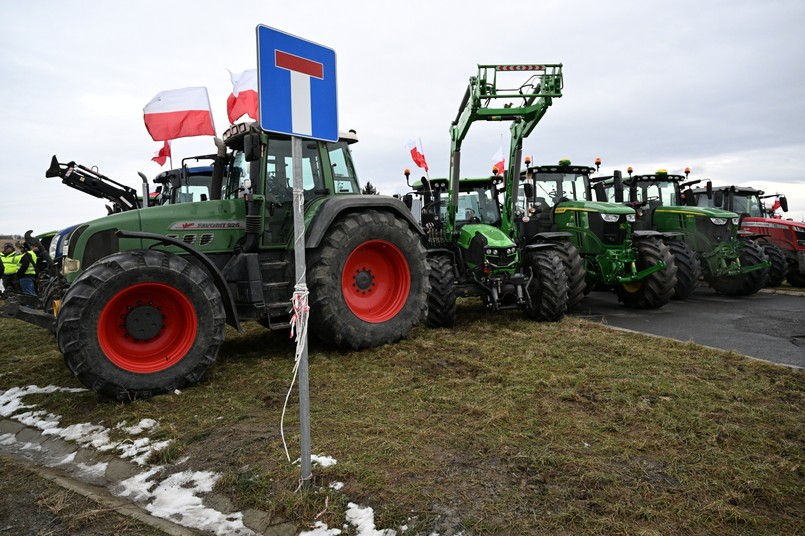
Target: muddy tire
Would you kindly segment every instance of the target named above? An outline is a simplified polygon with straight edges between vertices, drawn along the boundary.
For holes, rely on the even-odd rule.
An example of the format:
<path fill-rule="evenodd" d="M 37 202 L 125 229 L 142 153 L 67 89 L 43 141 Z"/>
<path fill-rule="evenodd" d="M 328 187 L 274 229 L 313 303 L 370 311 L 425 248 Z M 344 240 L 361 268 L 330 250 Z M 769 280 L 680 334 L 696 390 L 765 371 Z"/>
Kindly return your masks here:
<path fill-rule="evenodd" d="M 215 361 L 220 346 L 224 339 L 225 311 L 220 294 L 205 271 L 177 255 L 148 250 L 116 253 L 99 261 L 84 271 L 67 290 L 57 320 L 57 340 L 67 366 L 85 386 L 103 395 L 123 401 L 149 397 L 197 383 Z"/>
<path fill-rule="evenodd" d="M 674 240 L 666 242 L 672 254 L 677 269 L 676 276 L 676 283 L 672 299 L 679 300 L 685 299 L 693 293 L 698 286 L 701 275 L 701 265 L 696 255 L 684 241 L 680 240 Z"/>
<path fill-rule="evenodd" d="M 786 278 L 786 274 L 788 269 L 788 263 L 784 252 L 778 247 L 773 244 L 766 242 L 760 242 L 759 244 L 762 248 L 768 259 L 771 264 L 765 286 L 768 287 L 779 287 Z"/>
<path fill-rule="evenodd" d="M 677 269 L 669 248 L 662 240 L 648 239 L 635 241 L 634 246 L 637 250 L 637 270 L 641 271 L 655 265 L 660 261 L 665 261 L 666 267 L 635 283 L 616 285 L 615 291 L 620 301 L 629 308 L 650 309 L 655 309 L 666 305 L 671 299 L 675 291 Z"/>
<path fill-rule="evenodd" d="M 768 268 L 731 276 L 726 276 L 708 279 L 708 283 L 717 293 L 732 296 L 747 296 L 755 293 L 764 287 L 769 271 Z M 743 242 L 743 247 L 739 258 L 741 266 L 751 266 L 767 260 L 768 258 L 761 247 L 755 242 L 751 240 L 747 240 Z"/>
<path fill-rule="evenodd" d="M 567 301 L 567 312 L 571 311 L 575 309 L 583 299 L 586 293 L 586 272 L 584 266 L 584 262 L 578 250 L 572 243 L 566 241 L 559 244 L 554 251 L 560 259 L 564 268 L 568 282 Z"/>
<path fill-rule="evenodd" d="M 426 318 L 426 326 L 433 328 L 446 327 L 450 328 L 454 327 L 456 318 L 456 281 L 451 258 L 445 254 L 428 257 L 430 269 L 429 279 L 430 283 L 430 290 L 428 294 L 428 306 Z"/>
<path fill-rule="evenodd" d="M 530 297 L 530 306 L 526 311 L 527 317 L 539 321 L 558 321 L 562 319 L 567 309 L 567 300 L 568 284 L 565 269 L 560 258 L 553 249 L 544 249 L 530 252 L 526 254 L 527 263 L 531 271 L 532 277 L 527 289 Z"/>
<path fill-rule="evenodd" d="M 375 210 L 366 210 L 361 212 L 345 214 L 333 223 L 318 248 L 309 255 L 310 332 L 319 338 L 343 348 L 356 349 L 371 348 L 403 339 L 422 319 L 425 313 L 429 286 L 426 253 L 418 237 L 403 220 L 389 213 Z"/>

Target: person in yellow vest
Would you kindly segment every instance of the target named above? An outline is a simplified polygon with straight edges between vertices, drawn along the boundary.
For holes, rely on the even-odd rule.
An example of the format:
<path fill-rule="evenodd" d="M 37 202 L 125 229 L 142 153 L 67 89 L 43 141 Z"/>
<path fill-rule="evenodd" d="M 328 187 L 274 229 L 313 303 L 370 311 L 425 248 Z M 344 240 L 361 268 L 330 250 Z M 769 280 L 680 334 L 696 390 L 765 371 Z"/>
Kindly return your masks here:
<path fill-rule="evenodd" d="M 18 261 L 19 267 L 17 273 L 17 277 L 22 293 L 28 295 L 36 296 L 36 254 L 31 251 L 31 246 L 26 242 L 22 242 L 20 249 L 20 254 L 18 254 Z"/>
<path fill-rule="evenodd" d="M 17 261 L 17 253 L 14 248 L 14 245 L 10 242 L 8 242 L 3 245 L 2 253 L 0 253 L 0 261 L 2 261 L 2 280 L 4 288 L 3 294 L 18 290 L 17 277 L 16 275 L 19 268 Z"/>

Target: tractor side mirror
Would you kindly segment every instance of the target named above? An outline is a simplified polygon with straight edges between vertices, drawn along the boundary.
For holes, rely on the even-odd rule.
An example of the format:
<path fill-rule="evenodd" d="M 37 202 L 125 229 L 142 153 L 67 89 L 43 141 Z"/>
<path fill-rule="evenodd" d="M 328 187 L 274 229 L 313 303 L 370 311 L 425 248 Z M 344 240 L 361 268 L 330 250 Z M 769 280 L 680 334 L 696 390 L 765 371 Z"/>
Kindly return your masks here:
<path fill-rule="evenodd" d="M 638 184 L 636 179 L 632 179 L 630 184 L 629 191 L 629 196 L 630 202 L 634 203 L 638 203 Z"/>
<path fill-rule="evenodd" d="M 596 195 L 596 199 L 599 201 L 607 201 L 605 188 L 603 183 L 599 182 L 593 185 L 593 190 Z M 622 191 L 621 196 L 622 198 Z"/>
<path fill-rule="evenodd" d="M 722 207 L 724 199 L 723 198 L 723 192 L 719 190 L 713 193 L 713 206 L 718 207 Z"/>
<path fill-rule="evenodd" d="M 411 210 L 412 209 L 413 197 L 411 194 L 404 194 L 402 198 L 403 203 L 404 203 L 409 210 Z"/>
<path fill-rule="evenodd" d="M 708 180 L 706 184 L 706 190 L 707 198 L 711 200 L 713 196 L 713 192 L 712 181 Z"/>
<path fill-rule="evenodd" d="M 533 198 L 534 192 L 534 188 L 532 184 L 530 183 L 524 183 L 523 186 L 525 198 L 528 200 Z"/>
<path fill-rule="evenodd" d="M 613 174 L 613 178 L 614 198 L 616 203 L 623 203 L 623 187 L 622 172 L 619 170 L 614 170 Z M 632 181 L 633 183 L 636 181 Z"/>
<path fill-rule="evenodd" d="M 784 212 L 788 212 L 788 205 L 786 196 L 782 195 L 779 198 L 780 206 Z"/>
<path fill-rule="evenodd" d="M 244 136 L 244 156 L 246 161 L 251 162 L 256 161 L 260 159 L 260 142 L 259 135 L 251 133 Z"/>

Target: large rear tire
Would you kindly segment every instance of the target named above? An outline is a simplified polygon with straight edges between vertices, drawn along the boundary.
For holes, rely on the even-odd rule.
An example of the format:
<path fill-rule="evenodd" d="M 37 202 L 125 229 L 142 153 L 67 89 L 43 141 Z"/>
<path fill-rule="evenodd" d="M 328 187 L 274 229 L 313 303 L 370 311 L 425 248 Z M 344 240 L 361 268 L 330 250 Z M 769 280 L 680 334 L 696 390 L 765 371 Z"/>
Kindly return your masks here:
<path fill-rule="evenodd" d="M 567 277 L 567 311 L 569 312 L 575 309 L 583 299 L 585 295 L 586 284 L 586 272 L 584 268 L 584 262 L 578 250 L 572 243 L 566 241 L 559 244 L 554 251 L 561 261 Z"/>
<path fill-rule="evenodd" d="M 628 284 L 617 285 L 615 289 L 618 299 L 630 308 L 649 309 L 655 309 L 666 305 L 672 298 L 676 284 L 676 273 L 677 269 L 669 247 L 662 240 L 652 239 L 645 239 L 634 242 L 637 253 L 636 268 L 640 271 L 656 265 L 660 261 L 664 261 L 666 265 L 664 269 L 656 271 L 640 281 Z"/>
<path fill-rule="evenodd" d="M 69 368 L 85 386 L 104 395 L 123 401 L 149 397 L 197 383 L 215 361 L 220 346 L 224 339 L 225 313 L 221 296 L 206 272 L 179 256 L 157 251 L 141 250 L 114 254 L 99 261 L 84 271 L 67 290 L 57 320 L 57 337 L 60 349 Z"/>
<path fill-rule="evenodd" d="M 683 240 L 674 240 L 666 242 L 673 256 L 674 262 L 677 268 L 676 277 L 677 282 L 674 288 L 673 300 L 681 300 L 686 298 L 692 294 L 698 286 L 701 275 L 701 265 L 696 255 Z"/>
<path fill-rule="evenodd" d="M 428 294 L 428 307 L 426 319 L 426 325 L 432 328 L 447 327 L 454 328 L 456 317 L 456 281 L 451 258 L 446 255 L 436 255 L 428 257 L 428 263 L 430 267 L 429 279 L 430 283 L 430 290 Z"/>
<path fill-rule="evenodd" d="M 777 246 L 768 242 L 763 242 L 759 243 L 771 264 L 765 286 L 768 287 L 779 287 L 786 278 L 786 274 L 788 269 L 788 263 L 784 252 Z"/>
<path fill-rule="evenodd" d="M 754 294 L 764 286 L 770 269 L 766 268 L 732 276 L 715 277 L 708 280 L 708 283 L 717 293 L 732 296 L 746 296 Z M 761 247 L 755 242 L 751 240 L 747 240 L 743 242 L 743 247 L 739 258 L 741 266 L 751 266 L 766 261 L 768 258 Z"/>
<path fill-rule="evenodd" d="M 526 312 L 527 316 L 533 320 L 554 322 L 562 319 L 567 309 L 567 302 L 568 284 L 565 269 L 560 258 L 553 249 L 549 250 L 544 249 L 527 253 L 527 263 L 533 274 L 527 289 L 530 297 L 530 306 Z"/>
<path fill-rule="evenodd" d="M 373 210 L 366 210 L 356 213 L 346 213 L 332 224 L 321 244 L 310 256 L 310 331 L 321 339 L 341 347 L 355 350 L 374 347 L 400 340 L 421 321 L 426 308 L 429 285 L 426 253 L 419 239 L 406 222 L 390 213 Z"/>

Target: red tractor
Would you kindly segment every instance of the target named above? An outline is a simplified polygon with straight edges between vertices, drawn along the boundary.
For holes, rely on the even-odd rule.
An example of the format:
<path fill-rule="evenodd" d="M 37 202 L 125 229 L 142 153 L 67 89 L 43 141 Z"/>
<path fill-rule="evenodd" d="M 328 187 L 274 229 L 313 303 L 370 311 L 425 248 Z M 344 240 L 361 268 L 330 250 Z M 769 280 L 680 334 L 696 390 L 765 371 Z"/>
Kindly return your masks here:
<path fill-rule="evenodd" d="M 698 204 L 709 204 L 735 212 L 741 216 L 740 229 L 759 237 L 759 242 L 772 263 L 769 274 L 767 286 L 778 286 L 786 279 L 791 286 L 805 288 L 805 223 L 784 219 L 776 214 L 777 208 L 787 213 L 788 207 L 786 196 L 779 194 L 764 195 L 764 191 L 748 187 L 734 186 L 714 187 L 712 199 L 696 191 Z M 764 205 L 764 199 L 774 199 L 773 206 L 767 209 Z"/>

